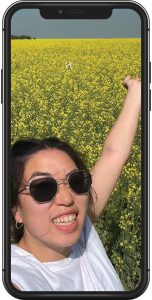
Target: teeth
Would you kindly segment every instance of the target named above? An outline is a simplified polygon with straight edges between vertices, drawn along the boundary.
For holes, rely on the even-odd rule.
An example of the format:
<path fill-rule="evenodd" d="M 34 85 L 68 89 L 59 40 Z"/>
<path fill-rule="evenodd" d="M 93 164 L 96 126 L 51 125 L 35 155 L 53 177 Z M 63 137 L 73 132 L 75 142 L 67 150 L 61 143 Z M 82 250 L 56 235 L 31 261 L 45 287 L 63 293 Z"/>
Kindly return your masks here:
<path fill-rule="evenodd" d="M 64 222 L 68 222 L 69 221 L 69 217 L 67 216 L 65 217 L 64 218 Z"/>
<path fill-rule="evenodd" d="M 68 219 L 70 220 L 68 221 L 71 221 L 73 220 L 73 218 L 70 214 Z"/>
<path fill-rule="evenodd" d="M 76 218 L 76 214 L 71 214 L 63 217 L 59 217 L 55 219 L 54 218 L 52 222 L 55 224 L 60 225 L 58 224 L 67 225 L 73 222 Z"/>

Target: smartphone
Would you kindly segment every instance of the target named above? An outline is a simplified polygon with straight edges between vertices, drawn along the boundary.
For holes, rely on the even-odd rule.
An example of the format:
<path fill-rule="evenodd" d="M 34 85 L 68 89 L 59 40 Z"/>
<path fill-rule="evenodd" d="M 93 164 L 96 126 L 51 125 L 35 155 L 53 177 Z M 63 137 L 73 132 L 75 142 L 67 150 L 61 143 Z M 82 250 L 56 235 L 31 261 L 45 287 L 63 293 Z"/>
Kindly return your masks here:
<path fill-rule="evenodd" d="M 142 5 L 129 1 L 74 1 L 19 1 L 8 8 L 3 17 L 3 68 L 2 73 L 3 85 L 3 179 L 4 234 L 3 239 L 3 279 L 5 287 L 10 294 L 17 298 L 28 299 L 34 298 L 73 297 L 92 297 L 130 299 L 135 298 L 145 291 L 149 278 L 149 253 L 148 249 L 149 221 L 149 115 L 151 108 L 149 91 L 150 79 L 149 42 L 149 17 Z"/>

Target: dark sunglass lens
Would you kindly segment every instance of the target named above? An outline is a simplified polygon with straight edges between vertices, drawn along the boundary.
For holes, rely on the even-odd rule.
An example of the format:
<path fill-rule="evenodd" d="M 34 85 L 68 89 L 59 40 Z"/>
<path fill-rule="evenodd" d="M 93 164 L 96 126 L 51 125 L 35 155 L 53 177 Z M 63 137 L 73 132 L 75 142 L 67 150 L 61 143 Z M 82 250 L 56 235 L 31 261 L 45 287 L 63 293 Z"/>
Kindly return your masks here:
<path fill-rule="evenodd" d="M 57 185 L 56 181 L 52 178 L 40 178 L 32 181 L 30 185 L 30 191 L 31 195 L 36 201 L 44 203 L 43 202 L 51 201 L 54 197 L 57 191 Z"/>
<path fill-rule="evenodd" d="M 69 176 L 69 184 L 71 188 L 75 193 L 80 194 L 81 194 L 89 192 L 91 185 L 92 181 L 91 180 L 91 175 L 86 171 L 79 171 L 74 173 Z"/>

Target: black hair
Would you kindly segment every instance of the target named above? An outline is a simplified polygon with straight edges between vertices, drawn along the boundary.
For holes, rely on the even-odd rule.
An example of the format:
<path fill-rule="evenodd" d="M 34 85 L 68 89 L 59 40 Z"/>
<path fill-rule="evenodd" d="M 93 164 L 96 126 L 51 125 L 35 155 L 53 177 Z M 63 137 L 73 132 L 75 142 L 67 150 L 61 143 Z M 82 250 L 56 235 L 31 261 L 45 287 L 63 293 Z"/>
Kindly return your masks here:
<path fill-rule="evenodd" d="M 80 169 L 87 170 L 87 168 L 80 154 L 80 153 L 75 150 L 74 150 L 72 146 L 66 142 L 64 142 L 55 137 L 49 137 L 51 138 L 39 139 L 35 139 L 31 138 L 25 139 L 21 139 L 15 142 L 12 147 L 11 150 L 11 206 L 12 208 L 18 205 L 18 193 L 23 177 L 25 166 L 25 164 L 27 161 L 31 156 L 39 151 L 49 149 L 57 149 L 62 151 L 68 154 L 71 159 L 73 160 L 79 170 Z M 13 223 L 14 241 L 18 243 L 19 241 L 22 238 L 24 231 L 23 225 L 20 229 L 16 229 L 15 224 L 15 220 L 13 217 Z"/>

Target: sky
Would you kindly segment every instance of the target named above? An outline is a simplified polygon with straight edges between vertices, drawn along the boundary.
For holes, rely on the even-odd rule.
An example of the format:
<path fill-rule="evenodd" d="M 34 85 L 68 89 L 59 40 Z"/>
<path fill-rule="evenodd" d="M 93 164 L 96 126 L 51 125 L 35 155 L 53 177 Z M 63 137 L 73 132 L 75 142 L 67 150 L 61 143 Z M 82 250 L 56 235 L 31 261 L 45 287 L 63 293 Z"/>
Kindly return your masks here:
<path fill-rule="evenodd" d="M 49 20 L 42 18 L 40 14 L 38 9 L 30 9 L 21 9 L 15 12 L 11 20 L 11 35 L 28 35 L 32 37 L 39 38 L 122 38 L 141 37 L 141 21 L 140 17 L 137 12 L 131 9 L 114 9 L 110 18 L 106 19 L 98 20 Z"/>

